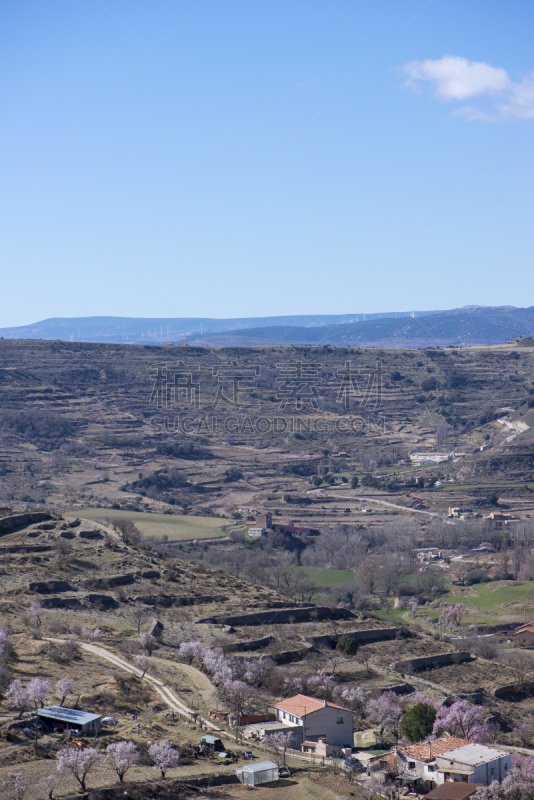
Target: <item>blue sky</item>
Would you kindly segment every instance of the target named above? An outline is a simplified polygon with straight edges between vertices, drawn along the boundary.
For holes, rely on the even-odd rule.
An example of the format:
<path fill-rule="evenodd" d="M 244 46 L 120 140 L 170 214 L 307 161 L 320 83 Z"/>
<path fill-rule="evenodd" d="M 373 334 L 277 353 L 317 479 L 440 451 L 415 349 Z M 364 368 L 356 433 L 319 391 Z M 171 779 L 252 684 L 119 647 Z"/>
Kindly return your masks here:
<path fill-rule="evenodd" d="M 249 316 L 304 313 L 354 313 L 480 305 L 532 305 L 534 134 L 534 56 L 531 43 L 534 6 L 522 0 L 414 1 L 247 0 L 190 1 L 84 0 L 69 2 L 25 0 L 2 6 L 0 25 L 1 102 L 0 143 L 0 209 L 3 298 L 0 328 L 57 316 Z"/>

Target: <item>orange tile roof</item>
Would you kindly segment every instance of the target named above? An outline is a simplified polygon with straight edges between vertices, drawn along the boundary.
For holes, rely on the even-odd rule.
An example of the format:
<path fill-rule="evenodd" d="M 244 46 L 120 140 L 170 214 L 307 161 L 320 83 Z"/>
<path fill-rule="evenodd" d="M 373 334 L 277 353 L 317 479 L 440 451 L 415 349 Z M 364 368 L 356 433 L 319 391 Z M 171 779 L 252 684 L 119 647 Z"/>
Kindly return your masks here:
<path fill-rule="evenodd" d="M 274 707 L 276 708 L 299 717 L 313 713 L 325 707 L 325 701 L 300 694 L 278 703 Z M 327 701 L 326 707 L 347 711 L 350 710 Z"/>
<path fill-rule="evenodd" d="M 397 772 L 397 757 L 395 752 L 391 752 L 379 757 L 378 762 L 379 764 L 383 763 L 387 764 L 387 768 L 392 772 Z"/>
<path fill-rule="evenodd" d="M 514 634 L 517 634 L 526 631 L 534 631 L 534 621 L 527 623 L 520 626 L 514 630 Z"/>
<path fill-rule="evenodd" d="M 398 752 L 408 757 L 421 761 L 428 762 L 432 761 L 439 755 L 464 746 L 469 744 L 469 742 L 460 738 L 451 736 L 445 736 L 429 742 L 425 742 L 406 747 L 399 748 Z"/>

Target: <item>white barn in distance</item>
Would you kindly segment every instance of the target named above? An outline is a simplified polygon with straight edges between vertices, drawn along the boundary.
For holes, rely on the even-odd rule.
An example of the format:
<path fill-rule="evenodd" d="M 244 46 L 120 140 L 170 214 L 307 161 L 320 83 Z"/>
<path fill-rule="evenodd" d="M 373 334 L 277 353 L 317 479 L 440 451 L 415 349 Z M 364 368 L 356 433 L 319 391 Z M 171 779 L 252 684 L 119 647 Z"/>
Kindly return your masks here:
<path fill-rule="evenodd" d="M 267 532 L 265 528 L 261 527 L 252 527 L 248 529 L 248 536 L 252 538 L 261 538 L 261 537 L 266 535 Z"/>

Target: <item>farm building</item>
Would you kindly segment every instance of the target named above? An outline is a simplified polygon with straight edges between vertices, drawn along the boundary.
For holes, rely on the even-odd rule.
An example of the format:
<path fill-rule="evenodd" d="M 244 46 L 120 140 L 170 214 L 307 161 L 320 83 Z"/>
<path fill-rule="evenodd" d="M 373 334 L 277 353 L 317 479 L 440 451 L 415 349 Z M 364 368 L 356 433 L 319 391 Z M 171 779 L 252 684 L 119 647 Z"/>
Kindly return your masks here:
<path fill-rule="evenodd" d="M 242 784 L 253 786 L 274 782 L 279 779 L 279 772 L 278 767 L 273 761 L 266 761 L 253 764 L 245 765 L 237 769 L 236 772 L 238 779 Z"/>
<path fill-rule="evenodd" d="M 534 620 L 515 629 L 513 636 L 514 636 L 514 646 L 534 646 Z"/>
<path fill-rule="evenodd" d="M 95 714 L 81 711 L 60 706 L 51 706 L 46 708 L 38 709 L 37 714 L 39 721 L 52 730 L 72 730 L 82 734 L 94 733 L 95 735 L 100 729 L 102 716 Z"/>
<path fill-rule="evenodd" d="M 265 535 L 266 535 L 266 529 L 262 527 L 252 527 L 248 529 L 248 536 L 252 538 L 260 538 Z"/>
<path fill-rule="evenodd" d="M 310 754 L 321 758 L 337 757 L 341 757 L 342 751 L 340 747 L 332 745 L 327 742 L 325 737 L 320 737 L 318 741 L 304 741 L 301 747 L 302 752 Z"/>
<path fill-rule="evenodd" d="M 275 705 L 277 720 L 293 732 L 298 748 L 302 745 L 303 741 L 319 741 L 323 736 L 330 745 L 339 746 L 353 746 L 353 712 L 343 707 L 327 701 L 300 694 L 286 699 Z"/>
<path fill-rule="evenodd" d="M 402 776 L 402 782 L 411 786 L 414 791 L 427 791 L 435 787 L 439 783 L 443 782 L 443 778 L 438 780 L 436 758 L 442 753 L 468 745 L 469 741 L 456 737 L 444 736 L 431 741 L 397 748 L 397 774 Z"/>
<path fill-rule="evenodd" d="M 297 536 L 307 536 L 316 535 L 320 532 L 318 530 L 309 528 L 286 524 L 275 523 L 273 527 L 276 530 L 283 533 L 288 533 Z"/>
<path fill-rule="evenodd" d="M 469 783 L 480 783 L 488 787 L 495 780 L 501 782 L 506 776 L 511 767 L 511 754 L 494 748 L 478 744 L 471 743 L 438 755 L 436 759 L 438 774 L 436 782 L 441 783 L 448 781 L 461 781 Z"/>

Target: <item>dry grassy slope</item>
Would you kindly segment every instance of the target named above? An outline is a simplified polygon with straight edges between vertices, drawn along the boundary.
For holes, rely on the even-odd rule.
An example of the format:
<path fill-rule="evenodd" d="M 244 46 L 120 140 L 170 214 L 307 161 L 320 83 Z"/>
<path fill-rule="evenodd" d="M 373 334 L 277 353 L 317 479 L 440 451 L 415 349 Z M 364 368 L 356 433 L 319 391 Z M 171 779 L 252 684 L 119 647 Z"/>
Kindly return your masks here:
<path fill-rule="evenodd" d="M 80 603 L 79 610 L 99 610 L 104 607 L 97 598 L 92 600 L 88 595 L 104 595 L 112 600 L 113 610 L 119 615 L 129 613 L 135 605 L 141 605 L 148 611 L 154 611 L 153 606 L 135 603 L 133 597 L 212 598 L 199 605 L 187 605 L 182 611 L 184 617 L 194 618 L 209 613 L 239 610 L 244 604 L 248 607 L 258 606 L 281 598 L 272 591 L 180 559 L 162 559 L 150 549 L 137 548 L 125 544 L 114 531 L 98 523 L 83 522 L 59 519 L 54 522 L 38 523 L 0 538 L 3 555 L 0 570 L 2 574 L 0 594 L 5 609 L 13 608 L 31 598 L 40 599 L 44 606 L 57 597 L 57 607 L 64 607 L 66 599 L 77 599 Z M 35 582 L 50 584 L 30 592 L 29 584 Z M 117 576 L 132 576 L 122 585 L 113 581 Z M 68 582 L 55 592 L 53 582 Z M 84 538 L 87 533 L 101 538 Z"/>

